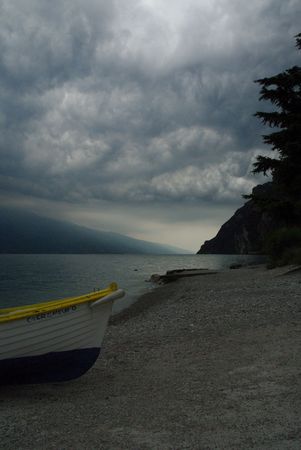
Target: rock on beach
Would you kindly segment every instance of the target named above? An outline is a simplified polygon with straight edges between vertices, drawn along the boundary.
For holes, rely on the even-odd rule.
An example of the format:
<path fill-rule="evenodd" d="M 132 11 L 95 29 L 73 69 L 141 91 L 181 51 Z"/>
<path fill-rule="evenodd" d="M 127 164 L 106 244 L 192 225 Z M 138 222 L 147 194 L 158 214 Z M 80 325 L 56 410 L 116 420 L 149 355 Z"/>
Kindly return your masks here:
<path fill-rule="evenodd" d="M 301 413 L 301 271 L 296 271 L 282 276 L 283 269 L 266 270 L 263 266 L 224 271 L 208 276 L 184 278 L 152 290 L 126 311 L 112 317 L 105 336 L 103 355 L 85 376 L 68 383 L 0 387 L 0 423 L 1 449 L 104 449 L 108 450 L 243 449 L 301 449 L 300 419 Z"/>

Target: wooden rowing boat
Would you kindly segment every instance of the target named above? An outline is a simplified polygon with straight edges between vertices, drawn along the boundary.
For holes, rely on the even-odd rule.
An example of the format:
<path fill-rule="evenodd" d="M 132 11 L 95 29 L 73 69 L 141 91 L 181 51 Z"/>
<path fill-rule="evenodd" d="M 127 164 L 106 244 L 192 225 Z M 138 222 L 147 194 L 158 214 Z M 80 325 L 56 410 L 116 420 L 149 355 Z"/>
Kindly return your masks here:
<path fill-rule="evenodd" d="M 17 384 L 66 381 L 76 378 L 84 374 L 94 363 L 99 355 L 104 334 L 112 309 L 113 301 L 124 296 L 124 291 L 118 288 L 115 282 L 107 288 L 78 297 L 71 297 L 65 299 L 12 308 L 0 309 L 0 384 Z"/>

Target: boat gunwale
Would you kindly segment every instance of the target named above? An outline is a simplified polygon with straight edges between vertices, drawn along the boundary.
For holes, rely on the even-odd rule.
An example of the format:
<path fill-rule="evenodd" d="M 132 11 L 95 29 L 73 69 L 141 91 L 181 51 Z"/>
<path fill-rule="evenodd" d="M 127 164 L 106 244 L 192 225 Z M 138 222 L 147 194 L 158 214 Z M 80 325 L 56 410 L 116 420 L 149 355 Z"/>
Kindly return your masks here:
<path fill-rule="evenodd" d="M 9 308 L 0 309 L 0 323 L 5 323 L 34 316 L 45 313 L 49 313 L 58 310 L 70 307 L 87 303 L 93 302 L 110 295 L 111 294 L 118 290 L 117 284 L 113 282 L 107 288 L 79 296 L 72 297 L 68 297 L 63 299 L 22 306 Z"/>

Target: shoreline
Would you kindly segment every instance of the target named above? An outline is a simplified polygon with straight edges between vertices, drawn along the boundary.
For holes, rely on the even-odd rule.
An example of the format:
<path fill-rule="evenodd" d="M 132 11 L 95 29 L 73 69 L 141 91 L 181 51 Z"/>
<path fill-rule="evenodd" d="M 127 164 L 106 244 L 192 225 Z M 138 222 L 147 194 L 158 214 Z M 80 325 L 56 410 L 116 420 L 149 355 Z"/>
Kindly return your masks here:
<path fill-rule="evenodd" d="M 109 450 L 224 449 L 300 449 L 300 425 L 301 403 L 300 397 L 301 339 L 301 271 L 279 276 L 284 269 L 265 270 L 261 265 L 219 272 L 215 275 L 186 278 L 155 288 L 126 310 L 111 317 L 105 336 L 103 354 L 89 372 L 77 380 L 60 384 L 11 386 L 0 387 L 0 428 L 3 447 L 9 449 L 72 449 L 97 448 Z"/>

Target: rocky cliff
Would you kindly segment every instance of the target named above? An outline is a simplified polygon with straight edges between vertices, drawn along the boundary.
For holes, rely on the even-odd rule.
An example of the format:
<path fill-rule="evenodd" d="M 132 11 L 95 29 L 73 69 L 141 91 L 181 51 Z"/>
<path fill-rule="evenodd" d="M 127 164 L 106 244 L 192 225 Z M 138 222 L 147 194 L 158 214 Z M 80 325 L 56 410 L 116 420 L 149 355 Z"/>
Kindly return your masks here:
<path fill-rule="evenodd" d="M 249 200 L 240 208 L 234 214 L 220 229 L 216 236 L 212 239 L 204 242 L 197 254 L 247 254 L 262 253 L 263 242 L 267 234 L 279 226 L 267 214 L 262 212 L 255 204 L 253 200 Z M 253 194 L 266 196 L 271 188 L 271 182 L 266 184 L 257 186 L 253 190 Z"/>

